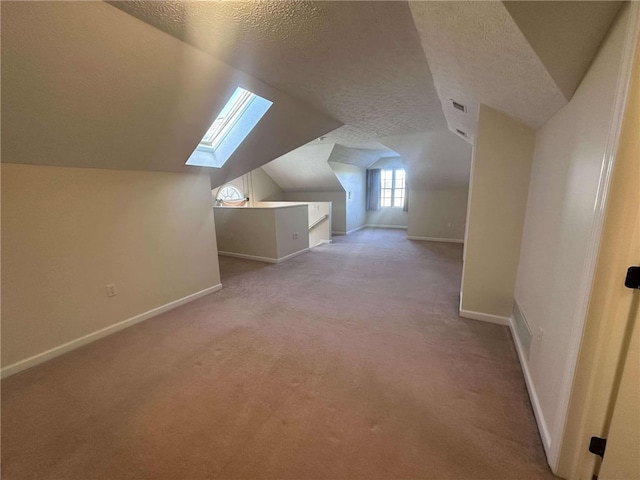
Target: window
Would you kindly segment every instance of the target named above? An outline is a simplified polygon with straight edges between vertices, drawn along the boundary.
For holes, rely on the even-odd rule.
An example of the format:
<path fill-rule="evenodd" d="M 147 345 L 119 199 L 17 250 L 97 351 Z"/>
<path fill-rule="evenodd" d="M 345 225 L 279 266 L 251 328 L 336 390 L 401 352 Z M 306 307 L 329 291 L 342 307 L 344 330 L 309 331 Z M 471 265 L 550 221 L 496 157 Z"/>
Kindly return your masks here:
<path fill-rule="evenodd" d="M 401 208 L 404 206 L 405 192 L 405 173 L 404 169 L 383 169 L 381 172 L 380 206 L 384 208 L 386 207 Z"/>
<path fill-rule="evenodd" d="M 247 205 L 248 200 L 237 186 L 229 183 L 219 188 L 215 198 L 215 206 L 232 207 L 243 207 Z"/>
<path fill-rule="evenodd" d="M 245 89 L 238 87 L 223 108 L 207 131 L 195 150 L 186 162 L 187 165 L 201 166 L 218 168 L 222 167 L 257 124 L 273 103 Z"/>
<path fill-rule="evenodd" d="M 218 192 L 216 196 L 216 200 L 228 201 L 241 200 L 245 199 L 242 193 L 234 184 L 228 184 L 221 187 Z"/>

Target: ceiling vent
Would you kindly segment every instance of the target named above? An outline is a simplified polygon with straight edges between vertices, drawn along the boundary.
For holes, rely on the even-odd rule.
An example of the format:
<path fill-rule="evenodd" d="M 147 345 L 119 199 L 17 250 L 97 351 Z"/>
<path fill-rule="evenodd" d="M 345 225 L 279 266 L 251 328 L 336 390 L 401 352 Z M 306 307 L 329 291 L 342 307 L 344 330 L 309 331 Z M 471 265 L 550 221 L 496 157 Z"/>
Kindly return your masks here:
<path fill-rule="evenodd" d="M 454 108 L 461 111 L 466 113 L 467 109 L 466 106 L 459 103 L 452 99 L 451 100 L 452 104 Z"/>
<path fill-rule="evenodd" d="M 460 135 L 466 138 L 467 136 L 466 132 L 463 131 L 459 129 L 456 129 L 456 132 Z"/>

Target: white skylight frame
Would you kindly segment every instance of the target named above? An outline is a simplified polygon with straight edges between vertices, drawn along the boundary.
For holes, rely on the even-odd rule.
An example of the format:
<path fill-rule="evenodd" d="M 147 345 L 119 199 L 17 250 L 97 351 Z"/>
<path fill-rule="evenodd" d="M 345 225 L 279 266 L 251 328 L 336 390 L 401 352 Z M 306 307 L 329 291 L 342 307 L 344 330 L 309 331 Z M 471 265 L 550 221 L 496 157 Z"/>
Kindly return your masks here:
<path fill-rule="evenodd" d="M 203 138 L 187 161 L 187 165 L 218 168 L 222 167 L 257 124 L 271 106 L 272 102 L 259 96 L 248 90 L 238 86 L 232 95 L 205 134 Z"/>

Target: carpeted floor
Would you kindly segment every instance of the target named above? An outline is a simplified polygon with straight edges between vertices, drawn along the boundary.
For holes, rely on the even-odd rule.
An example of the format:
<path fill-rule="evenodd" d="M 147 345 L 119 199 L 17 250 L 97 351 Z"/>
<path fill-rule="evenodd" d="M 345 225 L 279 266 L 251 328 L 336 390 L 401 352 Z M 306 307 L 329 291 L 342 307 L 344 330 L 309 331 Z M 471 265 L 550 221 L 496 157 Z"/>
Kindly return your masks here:
<path fill-rule="evenodd" d="M 457 315 L 462 245 L 408 241 L 403 231 L 367 228 L 277 266 L 221 257 L 223 290 L 2 381 L 2 479 L 263 479 L 542 479 L 553 478 L 546 463 L 514 348 L 507 327 L 460 319 Z"/>

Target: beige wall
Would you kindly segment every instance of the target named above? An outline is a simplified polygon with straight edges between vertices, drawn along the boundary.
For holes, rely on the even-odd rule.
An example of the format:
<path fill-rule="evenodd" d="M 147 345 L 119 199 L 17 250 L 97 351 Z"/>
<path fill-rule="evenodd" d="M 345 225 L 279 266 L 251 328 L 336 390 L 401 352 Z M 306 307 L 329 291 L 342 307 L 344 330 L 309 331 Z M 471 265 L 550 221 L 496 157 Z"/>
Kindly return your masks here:
<path fill-rule="evenodd" d="M 210 186 L 208 175 L 104 170 L 81 168 L 21 165 L 2 163 L 1 225 L 2 241 L 2 366 L 6 367 L 132 317 L 216 285 L 220 283 L 213 218 L 210 206 Z M 105 286 L 115 283 L 119 294 L 107 298 Z"/>
<path fill-rule="evenodd" d="M 328 162 L 346 192 L 346 231 L 350 232 L 363 226 L 366 222 L 366 205 L 365 201 L 366 179 L 366 170 L 358 166 L 335 162 Z"/>
<path fill-rule="evenodd" d="M 293 206 L 295 207 L 279 208 L 275 210 L 277 249 L 277 258 L 282 259 L 288 256 L 309 248 L 308 215 L 308 205 Z"/>
<path fill-rule="evenodd" d="M 406 228 L 408 224 L 408 213 L 401 208 L 382 208 L 377 211 L 370 211 L 366 212 L 366 224 L 369 226 L 378 226 L 383 227 L 385 226 Z"/>
<path fill-rule="evenodd" d="M 249 189 L 251 193 L 250 199 L 252 202 L 269 201 L 282 200 L 284 197 L 284 193 L 281 189 L 261 167 L 248 173 Z"/>
<path fill-rule="evenodd" d="M 534 142 L 534 131 L 519 122 L 485 105 L 481 104 L 472 161 L 467 224 L 461 295 L 461 316 L 463 311 L 496 317 L 495 321 L 508 321 L 512 311 L 513 295 L 518 263 Z"/>
<path fill-rule="evenodd" d="M 306 204 L 281 207 L 215 207 L 214 212 L 219 252 L 238 256 L 255 257 L 254 259 L 274 263 L 289 255 L 309 248 L 308 223 L 308 208 Z"/>
<path fill-rule="evenodd" d="M 206 131 L 237 87 L 241 86 L 273 102 L 272 106 L 223 167 L 209 170 L 213 186 L 218 186 L 342 125 L 294 98 L 170 35 L 104 2 L 2 2 L 2 154 L 10 150 L 12 163 L 41 164 L 119 169 L 183 172 L 189 170 L 185 163 Z M 33 141 L 33 131 L 38 131 L 38 141 Z"/>
<path fill-rule="evenodd" d="M 234 185 L 250 199 L 249 206 L 255 206 L 256 202 L 271 201 L 276 201 L 284 198 L 284 193 L 280 188 L 262 168 L 258 168 L 228 182 L 226 182 Z M 212 195 L 214 201 L 220 187 L 212 189 Z"/>
<path fill-rule="evenodd" d="M 219 252 L 227 252 L 273 259 L 277 259 L 277 251 L 275 213 L 275 209 L 249 208 L 215 207 L 214 212 L 218 248 Z"/>
<path fill-rule="evenodd" d="M 595 459 L 587 450 L 591 435 L 605 436 L 610 408 L 611 392 L 615 384 L 616 371 L 620 360 L 621 345 L 629 333 L 630 313 L 638 315 L 637 293 L 623 286 L 621 278 L 627 267 L 640 262 L 640 191 L 637 186 L 640 174 L 640 93 L 640 37 L 636 47 L 635 61 L 624 120 L 624 124 L 615 162 L 595 277 L 569 407 L 566 430 L 564 434 L 558 472 L 564 478 L 590 478 Z M 640 389 L 636 389 L 634 402 L 636 415 L 640 404 Z M 634 348 L 640 350 L 637 334 L 639 325 L 636 318 Z M 640 467 L 638 455 L 629 455 L 629 459 L 635 462 L 636 467 Z M 636 436 L 640 431 L 639 420 L 635 420 Z M 640 474 L 623 476 L 619 478 L 639 478 Z M 630 368 L 638 367 L 638 363 L 628 363 Z M 634 429 L 634 423 L 630 420 L 629 427 Z"/>
<path fill-rule="evenodd" d="M 472 148 L 471 144 L 465 139 L 443 127 L 435 130 L 390 137 L 384 137 L 380 139 L 383 144 L 401 155 L 410 188 L 418 190 L 438 190 L 460 188 L 469 188 L 469 174 L 471 162 Z"/>
<path fill-rule="evenodd" d="M 433 190 L 429 191 L 411 190 L 409 200 L 408 225 L 407 236 L 412 237 L 421 237 L 427 239 L 438 239 L 463 241 L 465 230 L 468 196 L 468 189 Z"/>
<path fill-rule="evenodd" d="M 311 202 L 309 203 L 300 203 L 308 207 L 308 226 L 316 224 L 313 229 L 309 230 L 309 247 L 311 248 L 323 243 L 328 243 L 332 240 L 331 229 L 331 202 Z M 258 202 L 255 206 L 262 207 L 281 207 L 297 203 L 295 202 Z"/>
<path fill-rule="evenodd" d="M 564 423 L 562 401 L 573 374 L 571 353 L 574 333 L 580 334 L 584 320 L 584 291 L 590 287 L 590 274 L 586 269 L 589 261 L 591 236 L 597 212 L 595 208 L 609 135 L 629 9 L 624 8 L 607 36 L 591 66 L 570 102 L 537 131 L 522 244 L 515 293 L 515 297 L 534 334 L 534 338 L 527 364 L 539 403 L 541 429 L 548 432 L 551 451 L 557 452 Z"/>
<path fill-rule="evenodd" d="M 346 192 L 285 192 L 285 200 L 296 202 L 332 202 L 332 234 L 345 234 L 347 230 L 346 217 Z"/>

